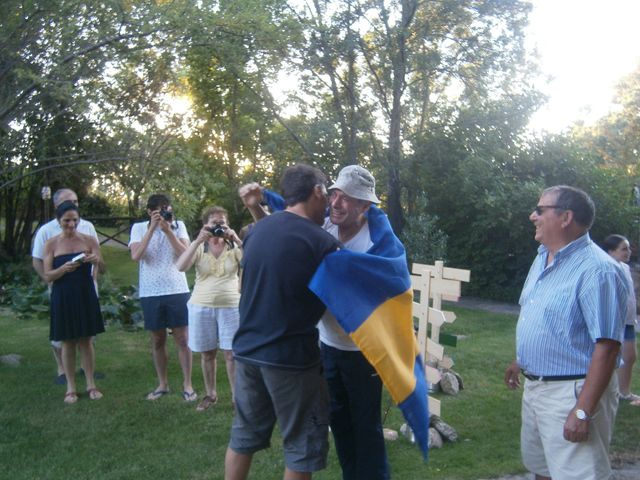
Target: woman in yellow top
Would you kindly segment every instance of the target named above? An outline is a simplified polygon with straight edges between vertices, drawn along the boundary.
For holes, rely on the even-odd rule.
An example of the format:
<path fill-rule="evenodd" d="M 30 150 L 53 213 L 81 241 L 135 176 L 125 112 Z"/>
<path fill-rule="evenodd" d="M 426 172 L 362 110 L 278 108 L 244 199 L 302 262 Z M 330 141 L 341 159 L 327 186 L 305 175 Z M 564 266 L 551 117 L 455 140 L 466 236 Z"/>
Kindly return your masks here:
<path fill-rule="evenodd" d="M 239 319 L 238 306 L 240 297 L 239 286 L 239 267 L 242 254 L 242 242 L 235 232 L 228 226 L 228 214 L 224 208 L 215 206 L 206 211 L 202 219 L 204 225 L 197 237 L 179 258 L 176 265 L 180 271 L 185 271 L 195 264 L 196 276 L 194 288 L 188 304 L 189 322 L 188 345 L 192 351 L 202 353 L 201 360 L 206 392 L 204 398 L 197 406 L 197 410 L 204 410 L 217 402 L 216 379 L 216 356 L 218 347 L 223 351 L 232 397 L 235 371 L 232 349 L 232 341 L 238 326 Z"/>

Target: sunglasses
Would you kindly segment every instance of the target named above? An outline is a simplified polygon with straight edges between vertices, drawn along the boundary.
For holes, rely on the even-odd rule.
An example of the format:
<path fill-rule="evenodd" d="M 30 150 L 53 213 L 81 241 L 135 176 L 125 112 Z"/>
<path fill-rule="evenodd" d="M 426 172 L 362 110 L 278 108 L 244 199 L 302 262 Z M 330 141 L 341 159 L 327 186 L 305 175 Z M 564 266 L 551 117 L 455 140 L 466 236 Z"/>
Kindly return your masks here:
<path fill-rule="evenodd" d="M 551 208 L 555 209 L 559 209 L 566 210 L 566 208 L 562 206 L 556 205 L 539 205 L 534 208 L 534 212 L 539 216 L 543 214 L 546 209 L 551 209 Z"/>

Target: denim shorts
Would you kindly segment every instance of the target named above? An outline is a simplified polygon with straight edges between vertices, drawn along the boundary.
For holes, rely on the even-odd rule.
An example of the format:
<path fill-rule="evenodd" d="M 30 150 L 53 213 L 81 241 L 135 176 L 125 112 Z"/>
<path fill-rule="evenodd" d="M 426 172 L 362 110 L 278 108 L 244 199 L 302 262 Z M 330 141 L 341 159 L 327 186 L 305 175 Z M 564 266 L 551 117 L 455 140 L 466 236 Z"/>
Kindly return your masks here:
<path fill-rule="evenodd" d="M 144 319 L 144 329 L 152 331 L 156 331 L 168 328 L 176 328 L 188 325 L 188 317 L 187 302 L 189 298 L 189 293 L 165 295 L 140 298 Z"/>
<path fill-rule="evenodd" d="M 235 393 L 236 411 L 233 421 L 229 446 L 233 451 L 242 454 L 251 454 L 269 447 L 273 429 L 277 420 L 283 439 L 283 447 L 286 467 L 296 472 L 311 472 L 320 470 L 326 467 L 328 447 L 329 401 L 328 390 L 320 365 L 306 369 L 284 369 L 254 365 L 236 359 Z"/>

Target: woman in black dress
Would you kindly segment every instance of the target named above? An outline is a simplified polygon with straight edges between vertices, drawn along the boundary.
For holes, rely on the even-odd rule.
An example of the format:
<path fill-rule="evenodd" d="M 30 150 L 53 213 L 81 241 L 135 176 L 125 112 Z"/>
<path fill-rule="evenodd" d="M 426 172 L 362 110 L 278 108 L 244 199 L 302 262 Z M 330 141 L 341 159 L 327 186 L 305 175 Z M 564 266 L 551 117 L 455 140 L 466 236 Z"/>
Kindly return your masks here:
<path fill-rule="evenodd" d="M 73 202 L 67 201 L 56 207 L 56 216 L 63 232 L 45 243 L 44 272 L 48 282 L 52 282 L 51 299 L 51 317 L 50 340 L 62 341 L 62 361 L 67 381 L 67 391 L 63 401 L 68 404 L 76 403 L 78 399 L 75 381 L 75 354 L 77 345 L 80 352 L 85 373 L 87 392 L 90 399 L 95 400 L 102 398 L 102 394 L 96 387 L 94 377 L 95 356 L 92 337 L 105 331 L 91 268 L 97 268 L 102 262 L 99 245 L 96 239 L 78 232 L 77 227 L 79 220 L 78 208 Z"/>

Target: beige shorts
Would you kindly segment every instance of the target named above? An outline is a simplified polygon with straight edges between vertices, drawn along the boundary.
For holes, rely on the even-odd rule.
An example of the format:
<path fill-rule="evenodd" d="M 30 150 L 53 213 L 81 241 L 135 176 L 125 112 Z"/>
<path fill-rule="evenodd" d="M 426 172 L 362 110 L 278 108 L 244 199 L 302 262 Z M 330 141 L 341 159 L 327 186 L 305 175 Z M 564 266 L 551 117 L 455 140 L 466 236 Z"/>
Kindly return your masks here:
<path fill-rule="evenodd" d="M 590 420 L 588 441 L 573 444 L 563 438 L 564 424 L 569 413 L 573 409 L 585 379 L 577 380 L 544 382 L 525 380 L 522 408 L 521 451 L 524 466 L 534 474 L 565 480 L 601 480 L 610 478 L 611 470 L 608 452 L 618 403 L 617 394 L 617 375 L 614 374 L 597 407 Z"/>

